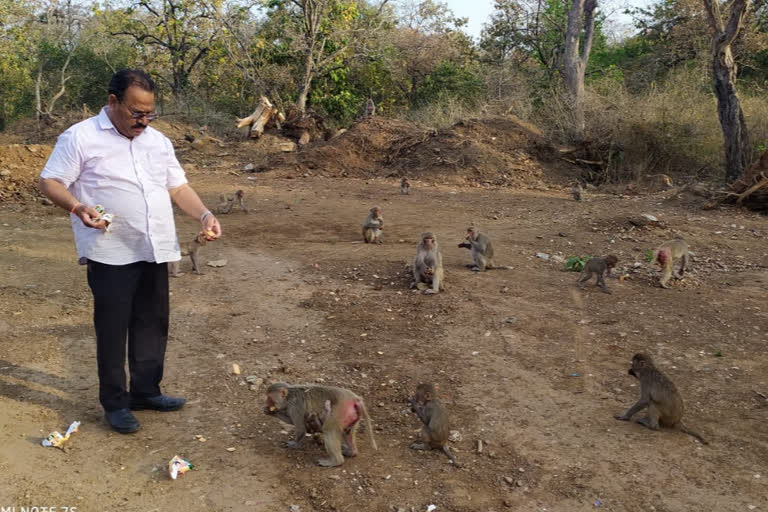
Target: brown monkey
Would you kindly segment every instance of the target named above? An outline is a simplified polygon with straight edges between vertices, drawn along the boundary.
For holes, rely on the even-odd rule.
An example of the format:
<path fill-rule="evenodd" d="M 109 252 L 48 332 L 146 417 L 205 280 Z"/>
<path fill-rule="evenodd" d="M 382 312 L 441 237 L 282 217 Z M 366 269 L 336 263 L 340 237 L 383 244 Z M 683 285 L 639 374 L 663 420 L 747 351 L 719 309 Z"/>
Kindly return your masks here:
<path fill-rule="evenodd" d="M 376 206 L 371 208 L 362 225 L 362 232 L 365 243 L 383 243 L 381 238 L 383 227 L 383 218 L 380 207 Z"/>
<path fill-rule="evenodd" d="M 401 194 L 405 194 L 405 195 L 409 194 L 410 185 L 408 179 L 404 176 L 401 180 Z"/>
<path fill-rule="evenodd" d="M 240 189 L 233 194 L 220 195 L 220 203 L 218 207 L 218 213 L 223 214 L 230 214 L 236 201 L 240 209 L 246 213 L 249 213 L 244 203 L 244 191 Z"/>
<path fill-rule="evenodd" d="M 192 263 L 192 271 L 196 274 L 203 275 L 198 266 L 198 253 L 201 247 L 205 245 L 207 240 L 205 235 L 202 231 L 191 242 L 185 242 L 180 244 L 180 251 L 182 258 L 185 256 L 189 256 Z M 178 277 L 184 274 L 183 272 L 179 272 L 181 260 L 177 261 L 169 262 L 168 266 L 171 277 Z"/>
<path fill-rule="evenodd" d="M 664 288 L 669 288 L 668 282 L 673 275 L 678 279 L 682 279 L 689 259 L 689 251 L 688 246 L 683 237 L 679 236 L 674 239 L 663 243 L 655 252 L 653 261 L 658 263 L 662 267 L 663 271 L 660 281 L 660 286 Z M 678 272 L 673 272 L 674 265 L 679 259 L 680 267 Z"/>
<path fill-rule="evenodd" d="M 494 256 L 493 246 L 489 237 L 483 233 L 481 233 L 474 227 L 468 227 L 465 242 L 458 244 L 458 247 L 466 248 L 471 250 L 473 260 L 472 264 L 466 266 L 474 271 L 481 272 L 487 269 L 499 268 L 512 269 L 512 267 L 495 265 L 493 260 Z"/>
<path fill-rule="evenodd" d="M 421 236 L 417 249 L 417 253 L 412 268 L 414 281 L 412 282 L 410 287 L 422 290 L 424 294 L 436 294 L 445 289 L 444 284 L 444 274 L 442 262 L 442 258 L 436 238 L 434 234 L 430 232 L 424 232 Z"/>
<path fill-rule="evenodd" d="M 611 272 L 618 262 L 618 258 L 613 254 L 603 257 L 595 257 L 590 259 L 585 265 L 582 271 L 582 276 L 577 283 L 580 288 L 583 288 L 585 282 L 587 282 L 595 273 L 597 276 L 597 280 L 596 284 L 600 287 L 603 292 L 610 294 L 612 292 L 607 289 L 604 280 L 604 274 L 609 277 L 611 277 Z"/>
<path fill-rule="evenodd" d="M 637 353 L 633 357 L 628 374 L 637 378 L 640 383 L 640 399 L 622 415 L 614 415 L 617 420 L 630 421 L 632 416 L 643 409 L 648 408 L 647 416 L 637 419 L 636 422 L 652 430 L 658 430 L 659 426 L 677 428 L 683 432 L 696 438 L 704 444 L 708 444 L 699 434 L 687 428 L 681 421 L 684 409 L 682 397 L 673 382 L 656 368 L 651 357 L 643 353 Z"/>
<path fill-rule="evenodd" d="M 440 449 L 446 454 L 454 465 L 460 467 L 447 444 L 450 430 L 448 414 L 439 398 L 436 385 L 423 383 L 418 385 L 415 395 L 408 399 L 412 412 L 416 413 L 423 424 L 422 429 L 422 440 L 411 443 L 410 448 L 416 450 L 423 450 Z"/>
<path fill-rule="evenodd" d="M 581 201 L 583 197 L 583 189 L 580 183 L 579 184 L 578 182 L 573 185 L 571 189 L 571 193 L 575 201 Z"/>
<path fill-rule="evenodd" d="M 349 390 L 337 387 L 314 385 L 296 386 L 283 383 L 274 383 L 267 389 L 267 401 L 264 412 L 269 415 L 273 415 L 295 427 L 295 440 L 285 442 L 286 447 L 295 448 L 300 446 L 307 432 L 314 432 L 319 428 L 322 432 L 325 449 L 329 457 L 317 460 L 320 466 L 338 466 L 342 464 L 345 456 L 350 457 L 357 455 L 356 432 L 360 418 L 365 420 L 372 446 L 376 451 L 377 447 L 373 434 L 373 426 L 362 398 Z"/>

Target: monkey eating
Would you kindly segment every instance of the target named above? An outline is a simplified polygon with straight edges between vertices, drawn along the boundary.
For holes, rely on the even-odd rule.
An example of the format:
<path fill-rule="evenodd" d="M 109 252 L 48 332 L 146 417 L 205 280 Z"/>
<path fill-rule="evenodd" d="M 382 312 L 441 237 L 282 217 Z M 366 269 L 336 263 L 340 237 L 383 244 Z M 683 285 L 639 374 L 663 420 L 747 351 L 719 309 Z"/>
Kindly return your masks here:
<path fill-rule="evenodd" d="M 425 294 L 436 294 L 445 289 L 444 282 L 444 274 L 442 262 L 442 258 L 436 238 L 434 234 L 430 232 L 424 232 L 421 236 L 417 249 L 417 253 L 412 268 L 414 281 L 411 283 L 410 288 L 415 288 L 421 291 Z"/>
<path fill-rule="evenodd" d="M 185 242 L 180 244 L 180 253 L 182 258 L 185 256 L 189 256 L 192 263 L 192 271 L 196 274 L 203 275 L 198 266 L 198 253 L 201 247 L 205 245 L 207 241 L 206 234 L 201 231 L 191 242 Z M 178 277 L 184 275 L 184 273 L 179 271 L 181 260 L 177 261 L 169 262 L 168 266 L 171 277 Z"/>
<path fill-rule="evenodd" d="M 338 466 L 344 463 L 344 458 L 357 456 L 356 433 L 360 419 L 365 420 L 372 447 L 377 450 L 372 423 L 362 398 L 351 391 L 343 388 L 315 385 L 296 386 L 283 383 L 275 383 L 268 388 L 266 405 L 264 409 L 265 414 L 274 416 L 287 423 L 295 426 L 295 440 L 285 442 L 285 447 L 298 448 L 304 439 L 306 433 L 322 432 L 324 446 L 328 456 L 317 461 L 319 465 L 326 467 Z"/>
<path fill-rule="evenodd" d="M 636 422 L 652 430 L 658 430 L 660 426 L 674 428 L 694 437 L 704 444 L 709 444 L 699 434 L 687 428 L 681 421 L 684 409 L 682 397 L 673 382 L 656 368 L 651 357 L 643 353 L 638 353 L 633 356 L 628 374 L 637 378 L 640 383 L 640 399 L 622 415 L 614 415 L 615 419 L 623 421 L 630 421 L 633 415 L 647 407 L 647 416 L 637 419 Z"/>
<path fill-rule="evenodd" d="M 577 283 L 580 288 L 583 288 L 585 282 L 589 281 L 594 274 L 598 275 L 596 285 L 605 293 L 611 294 L 611 292 L 606 286 L 604 280 L 604 276 L 612 277 L 611 271 L 616 265 L 619 259 L 613 254 L 603 257 L 595 257 L 590 259 L 585 265 L 582 271 L 582 276 Z"/>
<path fill-rule="evenodd" d="M 410 184 L 407 178 L 403 177 L 401 181 L 401 194 L 409 195 Z"/>
<path fill-rule="evenodd" d="M 238 206 L 243 212 L 247 214 L 248 210 L 244 203 L 244 191 L 240 189 L 233 194 L 220 195 L 220 203 L 217 209 L 218 213 L 223 214 L 230 214 L 233 208 L 236 201 Z"/>
<path fill-rule="evenodd" d="M 362 225 L 362 232 L 365 243 L 383 243 L 381 238 L 383 227 L 383 218 L 380 207 L 376 206 L 371 208 Z"/>
<path fill-rule="evenodd" d="M 468 227 L 465 242 L 459 243 L 457 247 L 470 249 L 473 260 L 472 264 L 466 265 L 473 271 L 482 272 L 488 269 L 499 268 L 512 269 L 512 267 L 495 265 L 493 261 L 494 257 L 494 251 L 493 246 L 489 237 L 483 233 L 481 233 L 474 227 Z"/>
<path fill-rule="evenodd" d="M 572 187 L 571 189 L 571 193 L 573 197 L 573 199 L 577 201 L 581 201 L 583 197 L 583 189 L 580 183 L 576 182 Z"/>
<path fill-rule="evenodd" d="M 412 412 L 416 413 L 422 423 L 422 440 L 414 442 L 409 446 L 413 450 L 427 450 L 438 449 L 444 452 L 455 466 L 460 467 L 447 445 L 450 429 L 447 411 L 439 398 L 436 385 L 423 383 L 418 385 L 415 395 L 408 399 Z"/>
<path fill-rule="evenodd" d="M 663 288 L 670 288 L 669 281 L 673 275 L 676 279 L 682 279 L 689 260 L 689 251 L 688 246 L 683 237 L 679 236 L 674 239 L 665 242 L 655 251 L 653 261 L 658 263 L 662 268 L 662 275 L 660 279 L 660 286 Z M 679 271 L 673 272 L 674 266 L 679 259 L 680 265 Z"/>

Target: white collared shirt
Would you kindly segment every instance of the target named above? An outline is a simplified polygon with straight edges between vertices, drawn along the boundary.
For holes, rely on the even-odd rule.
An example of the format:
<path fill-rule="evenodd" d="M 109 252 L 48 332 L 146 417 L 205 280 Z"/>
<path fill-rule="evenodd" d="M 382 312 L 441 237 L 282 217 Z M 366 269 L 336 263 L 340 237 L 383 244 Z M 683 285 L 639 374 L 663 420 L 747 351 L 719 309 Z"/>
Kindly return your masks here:
<path fill-rule="evenodd" d="M 120 134 L 110 120 L 105 106 L 98 115 L 74 125 L 60 135 L 50 157 L 41 174 L 41 178 L 55 180 L 63 184 L 82 203 L 92 207 L 98 204 L 103 205 L 105 212 L 115 215 L 109 232 L 85 226 L 77 216 L 71 214 L 71 219 L 78 257 L 112 265 L 122 265 L 140 261 L 163 263 L 180 259 L 180 254 L 169 190 L 187 183 L 185 174 L 176 157 L 170 140 L 157 130 L 148 127 L 138 136 L 130 139 Z"/>

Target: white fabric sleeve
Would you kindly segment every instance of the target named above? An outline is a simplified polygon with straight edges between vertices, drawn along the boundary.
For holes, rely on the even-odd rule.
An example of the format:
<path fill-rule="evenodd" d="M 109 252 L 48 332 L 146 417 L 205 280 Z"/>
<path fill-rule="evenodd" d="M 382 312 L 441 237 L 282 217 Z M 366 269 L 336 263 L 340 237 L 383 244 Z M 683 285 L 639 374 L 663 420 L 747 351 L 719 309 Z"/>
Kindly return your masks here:
<path fill-rule="evenodd" d="M 175 153 L 172 143 L 167 137 L 163 137 L 168 156 L 167 169 L 167 177 L 166 188 L 170 190 L 187 183 L 188 181 L 186 178 L 184 171 L 177 159 Z"/>
<path fill-rule="evenodd" d="M 75 134 L 73 130 L 67 130 L 58 137 L 57 142 L 49 158 L 40 175 L 41 179 L 53 179 L 61 183 L 68 188 L 75 182 L 81 173 L 82 159 L 82 152 L 79 150 Z"/>

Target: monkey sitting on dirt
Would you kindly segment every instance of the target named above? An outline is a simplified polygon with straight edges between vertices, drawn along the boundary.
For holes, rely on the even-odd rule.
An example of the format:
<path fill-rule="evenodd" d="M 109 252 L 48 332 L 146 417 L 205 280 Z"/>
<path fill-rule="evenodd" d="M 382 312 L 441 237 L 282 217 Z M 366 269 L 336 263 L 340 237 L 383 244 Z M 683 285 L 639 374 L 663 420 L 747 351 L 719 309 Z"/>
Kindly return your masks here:
<path fill-rule="evenodd" d="M 615 420 L 630 421 L 633 415 L 647 407 L 647 416 L 637 419 L 636 422 L 652 430 L 658 430 L 660 426 L 664 427 L 677 428 L 681 431 L 694 437 L 704 444 L 708 444 L 699 434 L 687 428 L 681 421 L 684 409 L 682 397 L 673 382 L 656 368 L 651 357 L 643 353 L 637 353 L 633 357 L 628 374 L 637 378 L 640 384 L 640 399 L 622 415 L 615 415 Z"/>
<path fill-rule="evenodd" d="M 583 189 L 580 183 L 576 182 L 572 187 L 571 189 L 571 193 L 575 201 L 581 201 L 583 197 Z"/>
<path fill-rule="evenodd" d="M 676 279 L 682 279 L 686 269 L 689 259 L 689 247 L 681 235 L 674 239 L 663 243 L 654 253 L 653 261 L 658 263 L 663 270 L 659 285 L 664 288 L 670 288 L 669 281 L 673 275 Z M 673 272 L 674 266 L 679 259 L 680 267 L 678 272 Z"/>
<path fill-rule="evenodd" d="M 377 206 L 371 208 L 362 225 L 362 232 L 365 243 L 382 243 L 383 217 L 381 214 L 381 208 Z"/>
<path fill-rule="evenodd" d="M 410 448 L 416 450 L 427 450 L 438 449 L 444 452 L 455 466 L 460 467 L 447 444 L 450 432 L 448 414 L 439 398 L 436 385 L 426 383 L 418 385 L 415 395 L 408 399 L 412 412 L 416 413 L 422 423 L 422 440 L 411 443 Z"/>
<path fill-rule="evenodd" d="M 494 249 L 490 238 L 485 234 L 480 232 L 474 227 L 471 226 L 467 228 L 465 241 L 458 244 L 458 247 L 470 249 L 474 263 L 466 265 L 473 271 L 478 272 L 483 272 L 487 269 L 497 269 L 501 268 L 511 270 L 513 267 L 502 265 L 496 265 L 494 262 Z"/>
<path fill-rule="evenodd" d="M 409 194 L 410 184 L 407 178 L 408 177 L 403 177 L 401 181 L 401 194 L 405 195 Z"/>
<path fill-rule="evenodd" d="M 285 446 L 291 448 L 299 448 L 307 432 L 313 433 L 321 429 L 324 444 L 328 457 L 317 460 L 319 465 L 329 467 L 338 466 L 344 463 L 344 458 L 357 456 L 356 433 L 360 419 L 364 418 L 373 449 L 377 450 L 372 423 L 362 398 L 351 391 L 343 388 L 317 385 L 290 385 L 283 383 L 275 383 L 268 388 L 266 405 L 264 410 L 265 414 L 274 416 L 287 423 L 295 426 L 295 440 L 286 442 Z"/>
<path fill-rule="evenodd" d="M 421 236 L 417 249 L 417 254 L 412 265 L 413 279 L 410 288 L 415 288 L 421 291 L 425 294 L 436 294 L 445 289 L 444 280 L 444 273 L 441 252 L 440 254 L 438 243 L 434 234 L 430 232 L 424 232 Z"/>
<path fill-rule="evenodd" d="M 614 255 L 607 255 L 609 256 L 591 258 L 585 265 L 582 271 L 582 275 L 577 283 L 580 288 L 583 288 L 585 282 L 589 281 L 595 273 L 597 276 L 596 285 L 605 293 L 611 294 L 611 291 L 607 289 L 604 279 L 604 275 L 608 277 L 612 277 L 611 271 L 616 265 L 619 259 Z"/>
<path fill-rule="evenodd" d="M 180 244 L 180 251 L 182 258 L 185 256 L 189 256 L 192 263 L 192 270 L 195 274 L 202 275 L 204 274 L 199 270 L 198 259 L 198 253 L 201 247 L 205 245 L 207 241 L 205 233 L 201 232 L 190 242 L 185 242 Z M 178 277 L 184 275 L 184 273 L 179 271 L 181 260 L 177 261 L 169 262 L 168 266 L 170 277 Z"/>

